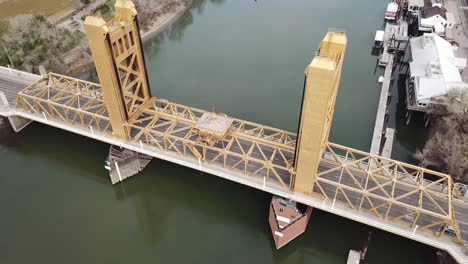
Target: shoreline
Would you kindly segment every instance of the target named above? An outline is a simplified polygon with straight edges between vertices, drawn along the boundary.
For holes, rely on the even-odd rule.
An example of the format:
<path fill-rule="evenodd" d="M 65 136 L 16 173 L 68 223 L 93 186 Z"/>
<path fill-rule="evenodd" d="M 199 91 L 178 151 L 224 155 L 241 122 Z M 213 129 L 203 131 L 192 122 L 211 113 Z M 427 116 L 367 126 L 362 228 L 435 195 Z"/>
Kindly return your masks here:
<path fill-rule="evenodd" d="M 148 31 L 142 32 L 140 31 L 142 43 L 144 44 L 146 42 L 152 39 L 165 31 L 173 25 L 174 23 L 178 22 L 180 18 L 182 18 L 185 13 L 189 10 L 193 3 L 189 3 L 189 4 L 178 7 L 175 11 L 176 12 L 167 13 L 160 17 L 160 19 L 156 21 L 150 27 Z M 157 21 L 162 21 L 160 22 Z"/>
<path fill-rule="evenodd" d="M 188 3 L 190 4 L 180 6 L 173 11 L 175 12 L 170 12 L 163 15 L 150 26 L 148 30 L 143 32 L 140 29 L 140 33 L 142 44 L 144 44 L 149 41 L 163 33 L 167 30 L 170 29 L 173 24 L 179 21 L 192 6 L 192 2 Z M 64 75 L 67 75 L 75 77 L 78 76 L 83 76 L 91 74 L 95 67 L 94 65 L 94 61 L 91 55 L 89 55 L 90 59 L 91 60 L 80 63 L 76 63 L 75 60 L 76 65 L 70 64 L 68 70 L 64 72 Z M 77 53 L 76 55 L 82 55 Z"/>

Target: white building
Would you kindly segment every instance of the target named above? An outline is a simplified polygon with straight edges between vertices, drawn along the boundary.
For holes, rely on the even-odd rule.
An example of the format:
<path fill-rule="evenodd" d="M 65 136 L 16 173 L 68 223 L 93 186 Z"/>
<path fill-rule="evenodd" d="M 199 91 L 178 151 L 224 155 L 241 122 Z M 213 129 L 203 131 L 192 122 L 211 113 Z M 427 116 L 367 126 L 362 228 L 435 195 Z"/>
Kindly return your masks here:
<path fill-rule="evenodd" d="M 416 15 L 418 15 L 419 11 L 420 11 L 425 7 L 443 7 L 443 4 L 441 0 L 408 0 L 408 11 Z"/>
<path fill-rule="evenodd" d="M 410 71 L 410 77 L 407 83 L 407 97 L 408 109 L 422 111 L 431 103 L 447 94 L 451 90 L 456 88 L 463 89 L 468 89 L 468 84 L 463 82 L 460 73 L 466 66 L 466 59 L 455 57 L 451 44 L 436 34 L 432 33 L 425 33 L 423 36 L 410 39 L 410 50 L 411 54 Z"/>
<path fill-rule="evenodd" d="M 424 32 L 434 32 L 440 35 L 445 35 L 445 28 L 449 26 L 449 23 L 447 19 L 447 11 L 442 7 L 436 6 L 430 7 L 424 6 L 420 12 L 419 19 L 419 31 Z M 453 27 L 452 23 L 449 28 Z M 451 17 L 453 18 L 453 14 Z"/>

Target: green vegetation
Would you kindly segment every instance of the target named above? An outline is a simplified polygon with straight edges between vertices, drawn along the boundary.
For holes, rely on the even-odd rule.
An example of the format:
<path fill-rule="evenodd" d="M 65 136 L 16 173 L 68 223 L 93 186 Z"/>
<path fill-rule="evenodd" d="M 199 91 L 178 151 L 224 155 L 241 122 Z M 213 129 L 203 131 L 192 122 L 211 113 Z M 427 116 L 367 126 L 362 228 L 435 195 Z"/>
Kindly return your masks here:
<path fill-rule="evenodd" d="M 448 95 L 441 106 L 431 109 L 431 112 L 444 114 L 436 116 L 437 119 L 431 129 L 429 138 L 422 150 L 417 152 L 415 156 L 419 159 L 424 167 L 428 167 L 451 175 L 454 181 L 468 183 L 468 91 L 464 90 L 452 90 Z"/>
<path fill-rule="evenodd" d="M 68 30 L 60 28 L 48 21 L 46 17 L 39 15 L 34 16 L 28 15 L 21 15 L 13 19 L 8 29 L 1 37 L 0 65 L 13 64 L 15 68 L 32 72 L 41 64 L 45 64 L 46 68 L 52 69 L 61 64 L 63 54 L 78 45 L 83 37 L 82 33 L 78 32 L 72 32 Z"/>

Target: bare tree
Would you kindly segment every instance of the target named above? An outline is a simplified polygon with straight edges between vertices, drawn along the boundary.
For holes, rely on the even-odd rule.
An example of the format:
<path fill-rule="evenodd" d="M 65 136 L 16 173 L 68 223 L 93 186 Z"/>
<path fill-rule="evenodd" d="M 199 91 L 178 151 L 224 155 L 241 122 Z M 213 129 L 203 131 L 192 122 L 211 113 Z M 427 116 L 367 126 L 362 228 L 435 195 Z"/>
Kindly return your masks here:
<path fill-rule="evenodd" d="M 150 25 L 161 15 L 160 11 L 158 9 L 160 2 L 161 1 L 155 0 L 135 0 L 133 1 L 138 12 L 138 19 L 142 30 L 147 30 Z"/>
<path fill-rule="evenodd" d="M 2 35 L 2 40 L 8 50 L 8 54 L 16 67 L 16 68 L 28 71 L 32 71 L 40 64 L 47 63 L 52 59 L 57 60 L 61 60 L 62 54 L 77 45 L 82 37 L 79 33 L 75 33 L 65 29 L 59 28 L 54 24 L 50 23 L 44 16 L 20 15 L 11 20 L 9 30 Z"/>
<path fill-rule="evenodd" d="M 415 154 L 415 157 L 420 160 L 423 166 L 432 168 L 449 174 L 457 181 L 468 183 L 468 91 L 465 89 L 455 89 L 450 92 L 444 100 L 442 107 L 437 110 L 442 111 L 443 115 L 436 116 L 437 119 L 431 129 L 429 138 L 423 149 Z"/>

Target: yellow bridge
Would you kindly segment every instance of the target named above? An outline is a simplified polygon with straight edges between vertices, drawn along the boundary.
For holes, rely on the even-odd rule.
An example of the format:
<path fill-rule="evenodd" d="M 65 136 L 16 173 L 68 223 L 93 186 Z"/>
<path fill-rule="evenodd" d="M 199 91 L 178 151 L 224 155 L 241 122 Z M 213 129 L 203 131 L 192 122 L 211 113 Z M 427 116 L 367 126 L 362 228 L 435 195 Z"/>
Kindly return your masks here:
<path fill-rule="evenodd" d="M 468 257 L 465 252 L 468 233 L 468 205 L 462 199 L 449 175 L 374 155 L 329 142 L 328 139 L 347 41 L 346 34 L 338 30 L 330 30 L 320 44 L 319 51 L 306 68 L 303 100 L 298 134 L 182 105 L 151 96 L 140 38 L 136 11 L 131 1 L 117 1 L 115 18 L 108 22 L 96 17 L 87 17 L 85 25 L 99 78 L 100 84 L 93 83 L 53 73 L 39 76 L 4 68 L 0 68 L 0 115 L 8 118 L 18 131 L 31 120 L 73 132 L 123 148 L 180 164 L 234 181 L 400 235 L 448 251 L 459 262 L 468 263 Z M 448 235 L 446 230 L 453 230 L 453 235 Z"/>

